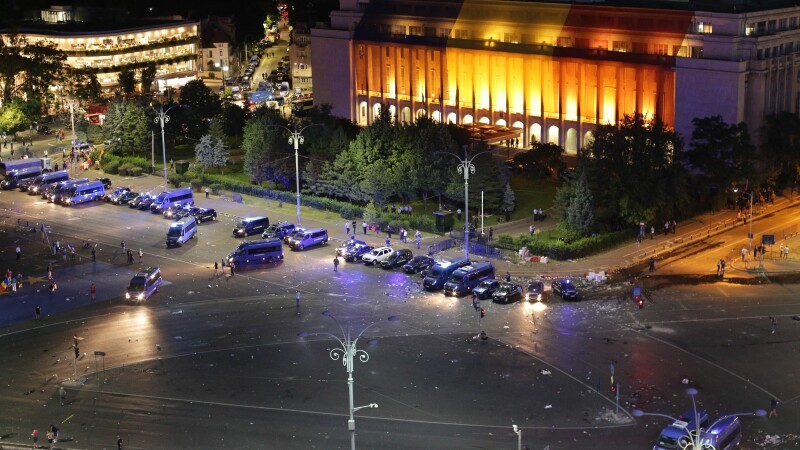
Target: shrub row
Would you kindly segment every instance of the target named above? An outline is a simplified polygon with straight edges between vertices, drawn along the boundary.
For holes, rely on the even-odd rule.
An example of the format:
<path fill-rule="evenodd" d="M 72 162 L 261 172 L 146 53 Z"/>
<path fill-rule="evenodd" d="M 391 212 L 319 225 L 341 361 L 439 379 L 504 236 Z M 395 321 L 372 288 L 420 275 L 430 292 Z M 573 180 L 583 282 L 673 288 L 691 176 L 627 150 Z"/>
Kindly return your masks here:
<path fill-rule="evenodd" d="M 102 159 L 100 164 L 102 169 L 107 173 L 118 174 L 125 176 L 137 176 L 150 171 L 150 162 L 143 158 L 139 157 L 119 157 L 115 155 L 105 154 Z"/>
<path fill-rule="evenodd" d="M 498 247 L 516 251 L 525 246 L 533 255 L 546 256 L 555 260 L 567 260 L 586 256 L 606 250 L 630 239 L 631 233 L 627 231 L 619 231 L 583 237 L 579 236 L 576 238 L 574 232 L 561 225 L 555 229 L 547 230 L 532 236 L 525 234 L 515 238 L 509 235 L 499 235 L 497 243 Z"/>

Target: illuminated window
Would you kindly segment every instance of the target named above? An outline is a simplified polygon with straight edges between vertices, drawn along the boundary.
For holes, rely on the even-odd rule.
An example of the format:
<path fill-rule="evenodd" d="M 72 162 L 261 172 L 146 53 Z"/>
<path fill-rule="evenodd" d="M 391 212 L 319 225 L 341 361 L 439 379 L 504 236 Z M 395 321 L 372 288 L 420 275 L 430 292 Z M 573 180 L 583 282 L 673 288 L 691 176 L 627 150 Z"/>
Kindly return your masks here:
<path fill-rule="evenodd" d="M 753 23 L 747 23 L 745 27 L 745 35 L 748 36 L 753 35 L 755 32 L 755 24 Z"/>
<path fill-rule="evenodd" d="M 557 40 L 557 46 L 562 47 L 571 47 L 572 45 L 572 41 L 571 37 L 559 37 Z"/>
<path fill-rule="evenodd" d="M 667 55 L 669 50 L 669 46 L 666 44 L 655 44 L 654 47 L 654 51 L 656 54 L 663 55 Z"/>
<path fill-rule="evenodd" d="M 412 35 L 417 36 L 421 36 L 423 35 L 423 31 L 422 27 L 414 26 L 410 26 L 409 29 L 409 34 Z"/>
<path fill-rule="evenodd" d="M 393 34 L 400 35 L 405 35 L 406 33 L 406 27 L 402 25 L 394 25 L 393 28 Z"/>
<path fill-rule="evenodd" d="M 627 52 L 628 48 L 628 43 L 625 41 L 613 41 L 613 51 L 622 52 Z"/>
<path fill-rule="evenodd" d="M 609 49 L 608 48 L 608 41 L 606 40 L 593 40 L 592 43 L 592 48 L 597 48 L 605 50 Z"/>
<path fill-rule="evenodd" d="M 711 22 L 698 22 L 697 25 L 697 32 L 700 33 L 708 34 L 712 33 L 712 26 Z"/>
<path fill-rule="evenodd" d="M 517 34 L 513 33 L 504 33 L 503 43 L 504 42 L 513 43 L 517 43 L 519 42 L 519 38 Z"/>
<path fill-rule="evenodd" d="M 458 29 L 455 31 L 455 35 L 456 39 L 470 39 L 470 34 L 469 30 L 462 29 Z"/>
<path fill-rule="evenodd" d="M 447 28 L 442 28 L 441 27 L 439 36 L 445 38 L 449 38 L 451 33 L 451 29 Z"/>

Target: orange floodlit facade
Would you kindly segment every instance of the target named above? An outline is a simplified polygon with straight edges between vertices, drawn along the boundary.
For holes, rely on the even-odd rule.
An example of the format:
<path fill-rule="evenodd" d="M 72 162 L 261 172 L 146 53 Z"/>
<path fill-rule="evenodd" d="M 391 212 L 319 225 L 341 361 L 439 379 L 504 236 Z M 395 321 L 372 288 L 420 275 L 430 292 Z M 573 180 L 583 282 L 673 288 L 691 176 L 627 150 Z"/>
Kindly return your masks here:
<path fill-rule="evenodd" d="M 775 81 L 760 80 L 742 59 L 767 60 L 757 49 L 764 36 L 755 32 L 757 22 L 769 23 L 769 17 L 737 14 L 703 13 L 688 10 L 539 2 L 458 0 L 386 0 L 380 1 L 340 0 L 340 9 L 331 15 L 331 29 L 312 30 L 312 44 L 315 48 L 315 101 L 332 104 L 334 112 L 364 125 L 373 121 L 384 104 L 398 121 L 409 122 L 423 114 L 437 121 L 467 124 L 474 122 L 503 126 L 517 131 L 523 146 L 535 141 L 558 143 L 573 155 L 580 149 L 598 124 L 616 124 L 623 115 L 637 113 L 658 118 L 686 134 L 693 118 L 713 115 L 717 109 L 727 121 L 762 120 L 768 110 L 796 110 L 797 87 L 792 83 L 782 87 L 783 107 L 770 106 L 750 87 Z M 758 104 L 756 108 L 747 108 L 748 99 Z"/>

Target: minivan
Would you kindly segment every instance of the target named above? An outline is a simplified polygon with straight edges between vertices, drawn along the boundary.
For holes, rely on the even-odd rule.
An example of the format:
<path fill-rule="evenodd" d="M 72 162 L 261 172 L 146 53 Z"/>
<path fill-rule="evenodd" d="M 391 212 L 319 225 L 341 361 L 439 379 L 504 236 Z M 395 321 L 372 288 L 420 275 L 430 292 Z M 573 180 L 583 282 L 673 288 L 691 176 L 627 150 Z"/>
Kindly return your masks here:
<path fill-rule="evenodd" d="M 282 241 L 276 238 L 254 241 L 244 241 L 228 256 L 227 261 L 230 263 L 234 263 L 235 267 L 240 267 L 244 265 L 253 264 L 271 263 L 284 258 L 283 252 Z"/>
<path fill-rule="evenodd" d="M 197 226 L 195 218 L 191 216 L 187 216 L 177 222 L 172 223 L 166 234 L 166 242 L 167 246 L 181 246 L 189 240 L 195 237 L 197 230 Z"/>
<path fill-rule="evenodd" d="M 473 265 L 469 265 L 459 268 L 452 273 L 444 285 L 444 294 L 448 296 L 454 296 L 458 297 L 468 293 L 482 281 L 495 278 L 495 269 L 493 264 L 487 261 L 483 261 Z"/>
<path fill-rule="evenodd" d="M 317 228 L 306 230 L 303 234 L 290 240 L 289 245 L 293 250 L 303 250 L 308 247 L 327 244 L 328 238 L 327 229 Z"/>
<path fill-rule="evenodd" d="M 160 193 L 150 205 L 151 212 L 161 214 L 163 211 L 172 206 L 192 205 L 194 204 L 193 193 L 191 187 L 187 187 L 172 191 Z"/>
<path fill-rule="evenodd" d="M 255 234 L 262 233 L 269 225 L 269 218 L 262 216 L 245 218 L 238 222 L 236 226 L 233 229 L 233 237 L 243 237 Z"/>
<path fill-rule="evenodd" d="M 686 432 L 687 429 L 693 432 L 697 429 L 705 430 L 709 424 L 709 415 L 704 411 L 697 411 L 697 423 L 695 420 L 695 411 L 691 410 L 685 412 L 677 417 L 678 421 L 674 422 L 663 429 L 656 443 L 652 450 L 674 450 L 680 448 L 680 443 L 682 439 L 688 439 Z"/>
<path fill-rule="evenodd" d="M 131 280 L 125 294 L 126 300 L 139 301 L 144 301 L 148 299 L 150 295 L 158 291 L 158 289 L 163 283 L 161 272 L 159 267 L 148 267 L 136 274 Z"/>
<path fill-rule="evenodd" d="M 742 438 L 741 423 L 737 416 L 729 416 L 714 423 L 711 428 L 706 431 L 701 433 L 700 438 L 700 443 L 704 445 L 708 448 L 713 448 L 717 450 L 733 450 L 740 442 Z"/>
<path fill-rule="evenodd" d="M 470 260 L 464 257 L 460 257 L 449 261 L 440 261 L 428 270 L 428 272 L 423 281 L 423 287 L 427 290 L 437 290 L 442 288 L 447 281 L 451 274 L 460 268 L 470 264 Z"/>
<path fill-rule="evenodd" d="M 33 182 L 28 186 L 28 195 L 37 195 L 39 194 L 53 184 L 69 180 L 69 173 L 65 170 L 46 173 L 36 177 Z"/>
<path fill-rule="evenodd" d="M 86 202 L 99 200 L 104 196 L 105 192 L 103 183 L 100 181 L 92 181 L 90 182 L 71 187 L 61 198 L 62 204 L 66 206 L 75 205 Z"/>

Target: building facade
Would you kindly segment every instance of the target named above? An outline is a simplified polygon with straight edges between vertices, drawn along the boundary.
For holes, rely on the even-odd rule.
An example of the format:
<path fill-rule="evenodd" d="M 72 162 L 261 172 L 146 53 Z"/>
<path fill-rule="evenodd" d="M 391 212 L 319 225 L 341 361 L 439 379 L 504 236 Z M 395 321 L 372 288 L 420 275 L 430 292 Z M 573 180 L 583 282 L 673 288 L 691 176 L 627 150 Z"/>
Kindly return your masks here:
<path fill-rule="evenodd" d="M 571 155 L 578 152 L 598 124 L 615 124 L 626 114 L 640 113 L 648 117 L 658 116 L 688 139 L 691 135 L 693 118 L 720 114 L 729 124 L 745 120 L 756 139 L 767 114 L 798 110 L 798 63 L 795 56 L 800 50 L 800 6 L 762 11 L 723 11 L 703 12 L 686 9 L 547 2 L 452 0 L 427 1 L 417 0 L 340 0 L 340 8 L 332 13 L 330 27 L 313 29 L 316 103 L 332 104 L 334 113 L 364 125 L 373 121 L 384 103 L 397 120 L 409 122 L 423 113 L 435 120 L 463 124 L 478 122 L 516 129 L 525 146 L 534 141 L 558 143 Z"/>
<path fill-rule="evenodd" d="M 291 37 L 289 49 L 290 63 L 290 69 L 293 88 L 298 89 L 302 92 L 307 93 L 312 92 L 313 88 L 312 71 L 312 56 L 311 37 L 309 28 L 305 26 L 296 26 L 291 31 Z"/>
<path fill-rule="evenodd" d="M 80 23 L 70 22 L 69 18 L 81 12 L 68 7 L 53 7 L 40 13 L 42 20 L 23 24 L 15 31 L 20 35 L 25 36 L 29 42 L 50 42 L 67 55 L 66 65 L 73 68 L 89 70 L 97 74 L 98 80 L 105 89 L 118 85 L 119 71 L 128 68 L 138 72 L 149 63 L 155 63 L 157 90 L 162 90 L 167 87 L 178 87 L 195 78 L 198 70 L 197 62 L 200 43 L 199 22 L 170 18 L 146 20 L 90 20 Z M 8 30 L 0 32 L 0 37 L 7 41 Z"/>

